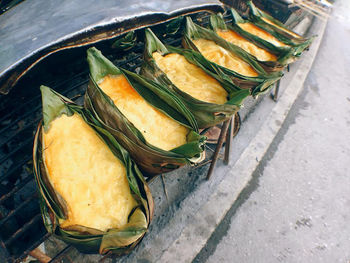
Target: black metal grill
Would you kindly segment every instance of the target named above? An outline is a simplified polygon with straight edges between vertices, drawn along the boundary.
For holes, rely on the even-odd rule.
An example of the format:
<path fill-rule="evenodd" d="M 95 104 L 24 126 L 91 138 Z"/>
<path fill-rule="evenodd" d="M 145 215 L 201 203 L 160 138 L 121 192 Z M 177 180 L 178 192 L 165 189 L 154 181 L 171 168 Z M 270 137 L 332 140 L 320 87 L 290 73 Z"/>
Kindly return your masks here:
<path fill-rule="evenodd" d="M 0 230 L 0 262 L 19 262 L 23 259 L 35 248 L 50 236 L 46 231 L 42 223 L 32 168 L 32 148 L 33 138 L 37 124 L 42 117 L 41 108 L 41 99 L 39 87 L 42 84 L 47 85 L 65 96 L 72 98 L 79 103 L 87 85 L 88 79 L 88 66 L 85 59 L 87 46 L 74 49 L 62 51 L 47 58 L 37 66 L 14 87 L 9 95 L 1 95 L 0 100 Z M 144 48 L 143 37 L 143 30 L 137 30 L 138 42 L 130 51 L 118 53 L 111 48 L 112 40 L 105 41 L 95 45 L 110 59 L 116 64 L 135 72 L 142 62 L 142 53 Z M 204 25 L 208 24 L 208 12 L 200 12 L 191 16 L 199 24 Z M 162 39 L 165 43 L 177 46 L 181 44 L 181 35 L 175 35 L 171 37 L 167 36 Z M 51 262 L 61 260 L 72 247 L 68 246 L 55 256 Z"/>

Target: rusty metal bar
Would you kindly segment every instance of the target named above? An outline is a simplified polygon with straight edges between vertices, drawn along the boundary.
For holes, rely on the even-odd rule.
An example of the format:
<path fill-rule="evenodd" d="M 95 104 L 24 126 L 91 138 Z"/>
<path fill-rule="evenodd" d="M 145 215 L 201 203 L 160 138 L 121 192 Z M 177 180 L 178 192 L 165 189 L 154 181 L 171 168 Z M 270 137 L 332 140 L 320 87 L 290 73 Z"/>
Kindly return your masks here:
<path fill-rule="evenodd" d="M 215 149 L 213 149 L 210 147 L 211 146 L 205 145 L 205 149 L 206 149 L 214 153 L 215 153 Z M 219 153 L 218 158 L 221 159 L 219 158 L 223 159 L 224 156 L 223 155 Z M 210 161 L 211 163 L 211 160 Z"/>
<path fill-rule="evenodd" d="M 0 239 L 0 247 L 1 247 L 5 257 L 9 262 L 9 260 L 11 257 L 11 256 L 8 251 L 3 241 Z"/>
<path fill-rule="evenodd" d="M 213 127 L 208 127 L 210 128 L 205 128 L 199 132 L 201 133 L 199 134 L 203 135 L 211 129 Z"/>
<path fill-rule="evenodd" d="M 24 259 L 31 251 L 37 247 L 48 238 L 51 234 L 47 233 L 46 234 L 36 241 L 22 253 L 22 255 L 18 257 L 15 261 L 15 262 L 19 262 L 18 263 L 22 261 L 22 259 Z"/>
<path fill-rule="evenodd" d="M 24 132 L 29 129 L 32 130 L 33 130 L 33 127 L 36 127 L 37 124 L 41 118 L 40 116 L 39 118 L 35 118 L 32 120 L 26 123 L 24 127 L 15 132 L 11 132 L 13 133 L 3 141 L 0 145 L 0 147 L 2 147 L 7 143 L 12 140 L 22 132 Z"/>
<path fill-rule="evenodd" d="M 30 175 L 28 175 L 22 182 L 14 187 L 11 191 L 4 195 L 0 198 L 0 204 L 1 204 L 11 196 L 13 195 L 22 188 L 28 183 L 33 180 L 34 180 L 32 176 Z"/>
<path fill-rule="evenodd" d="M 279 90 L 280 86 L 280 80 L 279 80 L 275 83 L 275 87 L 274 92 L 272 96 L 272 98 L 276 103 L 278 99 Z"/>
<path fill-rule="evenodd" d="M 0 227 L 7 221 L 16 214 L 18 213 L 18 211 L 24 207 L 34 199 L 37 195 L 37 194 L 35 191 L 29 198 L 24 201 L 16 208 L 10 211 L 4 218 L 0 220 Z"/>
<path fill-rule="evenodd" d="M 26 231 L 34 224 L 41 219 L 41 215 L 40 213 L 35 216 L 28 222 L 24 224 L 22 228 L 18 229 L 9 239 L 5 241 L 5 246 L 7 246 L 17 239 L 19 237 Z"/>
<path fill-rule="evenodd" d="M 222 146 L 227 133 L 230 120 L 228 120 L 224 122 L 221 130 L 217 145 L 212 160 L 207 176 L 207 180 L 209 180 L 212 174 L 215 167 L 216 163 L 218 159 L 219 153 Z"/>
<path fill-rule="evenodd" d="M 164 176 L 162 173 L 160 176 L 161 178 L 163 189 L 167 202 L 168 204 L 169 202 L 169 200 L 167 191 L 165 181 Z"/>
<path fill-rule="evenodd" d="M 231 147 L 231 142 L 233 138 L 234 123 L 233 118 L 234 120 L 234 116 L 230 119 L 229 123 L 229 127 L 227 132 L 226 133 L 225 151 L 224 154 L 224 164 L 227 165 L 229 164 L 230 151 Z"/>
<path fill-rule="evenodd" d="M 24 166 L 26 163 L 32 159 L 32 156 L 30 155 L 26 156 L 24 156 L 21 161 L 17 162 L 11 169 L 6 171 L 6 173 L 2 174 L 0 177 L 0 181 L 4 181 L 5 179 L 9 177 Z M 1 201 L 1 197 L 0 199 Z"/>
<path fill-rule="evenodd" d="M 206 165 L 212 162 L 211 158 L 210 160 L 208 160 L 194 166 L 195 169 Z"/>
<path fill-rule="evenodd" d="M 49 263 L 55 263 L 60 261 L 58 260 L 61 260 L 73 247 L 70 245 L 67 246 L 62 250 L 53 258 L 51 260 Z"/>
<path fill-rule="evenodd" d="M 34 138 L 30 138 L 26 140 L 25 140 L 23 144 L 15 148 L 14 150 L 4 157 L 0 159 L 0 163 L 3 163 L 4 162 L 11 157 L 27 146 L 27 147 L 32 143 L 33 139 Z"/>

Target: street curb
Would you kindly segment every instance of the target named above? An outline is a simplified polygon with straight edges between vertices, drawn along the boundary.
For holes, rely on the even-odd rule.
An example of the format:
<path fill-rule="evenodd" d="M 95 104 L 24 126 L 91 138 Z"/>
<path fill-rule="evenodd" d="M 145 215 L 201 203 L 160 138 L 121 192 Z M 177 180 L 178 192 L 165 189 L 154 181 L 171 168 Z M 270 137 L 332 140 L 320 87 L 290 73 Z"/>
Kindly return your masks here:
<path fill-rule="evenodd" d="M 274 140 L 276 135 L 281 128 L 286 117 L 294 102 L 303 88 L 304 82 L 311 68 L 319 48 L 327 23 L 327 21 L 316 20 L 311 27 L 312 32 L 318 35 L 310 49 L 301 60 L 292 80 L 288 85 L 252 140 L 251 141 L 232 168 L 216 188 L 214 193 L 209 197 L 204 205 L 198 210 L 201 212 L 194 215 L 191 221 L 182 231 L 178 238 L 164 251 L 158 261 L 161 262 L 191 262 L 206 244 L 209 239 L 226 214 L 235 202 L 242 191 L 247 185 L 251 179 L 253 173 L 259 164 L 257 160 L 261 160 Z"/>

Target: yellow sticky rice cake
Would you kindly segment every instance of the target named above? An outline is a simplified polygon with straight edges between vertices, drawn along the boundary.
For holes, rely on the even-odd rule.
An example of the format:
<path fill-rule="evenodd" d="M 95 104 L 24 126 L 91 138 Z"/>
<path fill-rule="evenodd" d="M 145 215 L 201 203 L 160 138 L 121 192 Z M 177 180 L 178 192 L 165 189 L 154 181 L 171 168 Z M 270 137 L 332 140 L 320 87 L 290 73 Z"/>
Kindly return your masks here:
<path fill-rule="evenodd" d="M 255 77 L 259 74 L 246 62 L 231 52 L 225 49 L 218 45 L 214 41 L 203 39 L 195 39 L 197 40 L 192 40 L 195 45 L 203 56 L 207 59 L 219 65 L 234 71 L 242 75 L 250 77 Z"/>
<path fill-rule="evenodd" d="M 111 228 L 119 228 L 125 225 L 128 221 L 128 217 L 132 209 L 137 205 L 136 201 L 132 197 L 126 175 L 126 169 L 120 160 L 116 158 L 106 144 L 102 141 L 91 127 L 84 121 L 80 115 L 75 113 L 71 116 L 63 115 L 51 122 L 48 132 L 43 132 L 43 157 L 48 174 L 48 178 L 52 186 L 65 201 L 68 212 L 67 218 L 62 222 L 60 222 L 61 228 L 78 225 L 105 231 Z"/>
<path fill-rule="evenodd" d="M 249 22 L 245 22 L 247 23 L 238 23 L 238 27 L 239 26 L 244 30 L 258 37 L 267 41 L 276 46 L 280 47 L 287 46 L 287 45 L 280 41 L 275 37 L 269 33 L 262 29 Z"/>
<path fill-rule="evenodd" d="M 147 142 L 163 150 L 170 150 L 180 146 L 187 142 L 187 136 L 189 129 L 180 124 L 163 113 L 145 101 L 129 83 L 127 79 L 123 75 L 111 76 L 107 75 L 99 84 L 99 87 L 109 96 L 117 107 L 122 113 L 144 136 Z"/>
<path fill-rule="evenodd" d="M 187 61 L 185 57 L 179 54 L 175 53 L 168 54 L 164 56 L 158 52 L 154 52 L 152 55 L 155 60 L 157 65 L 178 88 L 184 92 L 201 101 L 218 104 L 223 104 L 227 102 L 227 97 L 228 95 L 225 89 L 221 86 L 219 82 L 207 74 L 202 69 L 195 65 Z"/>
<path fill-rule="evenodd" d="M 272 25 L 290 34 L 291 35 L 296 38 L 300 38 L 301 37 L 297 34 L 289 30 L 274 23 L 268 19 L 264 17 L 262 17 L 262 20 L 267 23 Z"/>
<path fill-rule="evenodd" d="M 273 54 L 259 47 L 253 43 L 241 36 L 237 33 L 231 30 L 219 30 L 215 32 L 221 37 L 227 41 L 234 44 L 234 45 L 238 46 L 261 61 L 276 61 L 277 57 Z"/>

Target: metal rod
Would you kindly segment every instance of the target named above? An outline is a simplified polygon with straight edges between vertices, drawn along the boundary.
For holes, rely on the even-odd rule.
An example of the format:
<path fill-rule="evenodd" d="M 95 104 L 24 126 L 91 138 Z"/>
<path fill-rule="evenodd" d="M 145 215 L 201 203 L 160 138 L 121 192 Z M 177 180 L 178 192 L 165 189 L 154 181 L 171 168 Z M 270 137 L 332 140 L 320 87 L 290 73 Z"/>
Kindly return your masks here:
<path fill-rule="evenodd" d="M 220 150 L 223 144 L 224 139 L 226 136 L 226 135 L 228 128 L 230 120 L 228 120 L 223 123 L 218 141 L 214 155 L 212 159 L 212 160 L 207 176 L 207 180 L 209 180 L 212 174 L 216 164 Z"/>
<path fill-rule="evenodd" d="M 117 256 L 117 255 L 112 253 L 112 251 L 108 251 L 102 258 L 97 261 L 100 263 L 101 263 L 107 260 L 107 259 L 111 259 L 113 261 L 111 262 L 116 262 L 116 260 L 115 260 Z"/>
<path fill-rule="evenodd" d="M 232 116 L 229 122 L 229 127 L 227 132 L 226 133 L 225 151 L 224 156 L 224 164 L 227 165 L 229 164 L 230 150 L 231 146 L 231 142 L 233 138 L 233 134 L 234 126 L 235 125 L 233 119 L 235 118 L 233 117 Z"/>
<path fill-rule="evenodd" d="M 33 130 L 33 127 L 36 127 L 37 124 L 41 118 L 40 116 L 39 118 L 35 118 L 31 121 L 25 124 L 25 126 L 20 129 L 19 129 L 15 132 L 14 132 L 0 144 L 0 148 L 2 147 L 13 139 L 21 133 L 24 132 L 29 129 L 32 130 Z"/>
<path fill-rule="evenodd" d="M 158 177 L 153 175 L 152 177 L 147 177 L 146 182 L 149 184 L 153 182 L 153 181 Z"/>
<path fill-rule="evenodd" d="M 194 169 L 196 169 L 203 166 L 207 165 L 207 164 L 212 162 L 212 160 L 208 160 L 206 161 L 205 161 L 199 164 L 194 166 Z"/>
<path fill-rule="evenodd" d="M 276 103 L 278 99 L 279 90 L 280 86 L 280 80 L 279 80 L 275 83 L 275 87 L 274 92 L 272 98 Z"/>
<path fill-rule="evenodd" d="M 167 202 L 168 204 L 169 202 L 169 200 L 167 191 L 165 182 L 164 177 L 164 175 L 163 174 L 159 175 L 161 176 L 161 178 L 163 189 Z"/>
<path fill-rule="evenodd" d="M 23 225 L 22 228 L 18 229 L 9 239 L 5 241 L 5 246 L 7 246 L 17 239 L 19 237 L 28 229 L 35 223 L 41 219 L 41 215 L 40 213 L 35 216 L 28 222 Z"/>
<path fill-rule="evenodd" d="M 17 147 L 11 152 L 6 156 L 5 157 L 0 159 L 0 163 L 3 163 L 8 159 L 18 152 L 20 151 L 18 150 L 23 150 L 24 147 L 30 145 L 32 143 L 33 139 L 33 137 L 32 139 L 31 137 L 26 140 L 25 140 L 23 144 Z"/>
<path fill-rule="evenodd" d="M 199 132 L 201 133 L 199 134 L 203 135 L 211 129 L 214 127 L 207 127 L 209 128 L 205 128 Z"/>
<path fill-rule="evenodd" d="M 49 263 L 53 263 L 57 262 L 65 256 L 65 253 L 66 255 L 69 251 L 70 250 L 73 248 L 71 245 L 66 246 L 63 250 L 62 250 L 53 258 L 52 259 Z"/>
<path fill-rule="evenodd" d="M 3 181 L 10 176 L 20 169 L 23 168 L 24 165 L 32 159 L 32 156 L 24 156 L 21 161 L 18 161 L 14 167 L 11 167 L 11 170 L 8 171 L 4 174 L 0 176 L 0 181 Z M 0 199 L 0 204 L 1 202 L 1 197 Z"/>
<path fill-rule="evenodd" d="M 35 107 L 30 108 L 32 109 L 28 111 L 22 115 L 21 116 L 20 118 L 18 117 L 10 122 L 10 123 L 1 129 L 0 131 L 1 135 L 2 133 L 7 131 L 11 129 L 11 127 L 18 125 L 18 122 L 33 114 L 35 111 L 40 109 L 41 107 L 41 105 L 39 105 Z M 13 133 L 15 134 L 19 133 L 17 132 Z M 21 131 L 24 130 L 23 128 Z"/>
<path fill-rule="evenodd" d="M 6 200 L 13 195 L 19 190 L 22 188 L 28 183 L 33 180 L 34 180 L 32 176 L 30 175 L 28 175 L 22 182 L 14 187 L 11 191 L 4 195 L 0 198 L 0 204 L 1 204 Z"/>
<path fill-rule="evenodd" d="M 37 247 L 48 238 L 51 234 L 47 233 L 45 235 L 40 238 L 28 247 L 22 254 L 22 255 L 17 258 L 15 262 L 22 262 L 22 259 L 26 257 L 30 252 L 31 251 Z"/>
<path fill-rule="evenodd" d="M 211 148 L 207 145 L 205 145 L 205 149 L 207 149 L 212 152 L 213 152 L 214 154 L 215 150 Z M 219 159 L 225 157 L 223 155 L 219 153 L 219 158 L 218 156 Z"/>
<path fill-rule="evenodd" d="M 25 207 L 28 203 L 29 203 L 37 196 L 37 192 L 35 191 L 29 198 L 24 201 L 16 208 L 10 211 L 4 218 L 0 220 L 0 229 L 2 225 L 21 210 L 21 208 Z"/>

